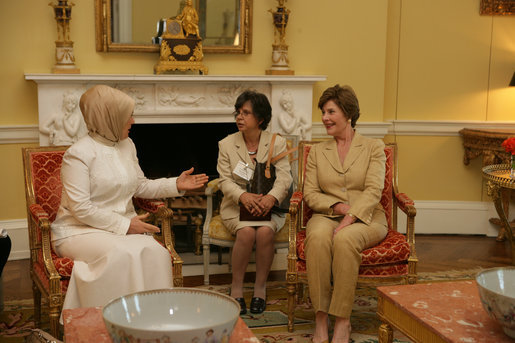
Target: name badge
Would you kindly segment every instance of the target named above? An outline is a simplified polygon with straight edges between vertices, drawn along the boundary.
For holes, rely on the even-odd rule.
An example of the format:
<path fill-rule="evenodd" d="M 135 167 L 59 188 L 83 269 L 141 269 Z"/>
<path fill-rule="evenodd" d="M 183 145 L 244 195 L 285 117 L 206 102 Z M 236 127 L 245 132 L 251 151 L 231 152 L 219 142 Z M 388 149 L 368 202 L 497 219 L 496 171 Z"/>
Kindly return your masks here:
<path fill-rule="evenodd" d="M 243 162 L 244 161 L 239 161 L 233 171 L 233 173 L 237 175 L 247 181 L 250 181 L 253 175 L 254 169 L 250 168 L 248 164 Z"/>

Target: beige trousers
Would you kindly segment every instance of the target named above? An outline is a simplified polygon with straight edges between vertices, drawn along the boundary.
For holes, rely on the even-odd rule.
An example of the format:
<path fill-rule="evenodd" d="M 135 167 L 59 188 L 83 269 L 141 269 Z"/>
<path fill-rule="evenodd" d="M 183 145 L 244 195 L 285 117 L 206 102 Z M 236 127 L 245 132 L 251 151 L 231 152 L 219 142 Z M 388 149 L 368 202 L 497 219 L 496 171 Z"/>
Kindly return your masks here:
<path fill-rule="evenodd" d="M 307 224 L 307 235 L 305 245 L 309 291 L 310 296 L 315 312 L 322 311 L 339 317 L 350 318 L 361 259 L 361 251 L 378 243 L 387 235 L 386 221 L 382 212 L 376 210 L 371 224 L 369 225 L 359 222 L 350 225 L 339 231 L 333 239 L 333 232 L 343 217 L 332 218 L 319 214 L 314 214 Z"/>

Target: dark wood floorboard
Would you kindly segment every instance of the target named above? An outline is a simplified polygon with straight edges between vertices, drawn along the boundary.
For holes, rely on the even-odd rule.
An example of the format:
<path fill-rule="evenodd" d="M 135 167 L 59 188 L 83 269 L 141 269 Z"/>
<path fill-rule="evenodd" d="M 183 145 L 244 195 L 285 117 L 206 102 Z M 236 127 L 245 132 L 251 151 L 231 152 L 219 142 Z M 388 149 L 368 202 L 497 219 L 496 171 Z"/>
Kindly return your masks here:
<path fill-rule="evenodd" d="M 482 236 L 442 235 L 416 235 L 416 249 L 419 260 L 418 267 L 418 272 L 431 272 L 455 270 L 461 270 L 479 267 L 488 268 L 511 265 L 511 254 L 508 242 L 497 242 L 494 238 Z M 32 293 L 29 269 L 29 259 L 7 262 L 3 272 L 4 299 L 7 300 L 32 298 Z M 184 286 L 189 287 L 203 285 L 203 275 L 189 276 L 184 278 Z M 210 277 L 211 284 L 227 284 L 231 282 L 231 274 L 217 274 Z M 285 271 L 272 271 L 268 280 L 285 281 Z M 253 281 L 255 273 L 247 273 L 245 281 Z"/>

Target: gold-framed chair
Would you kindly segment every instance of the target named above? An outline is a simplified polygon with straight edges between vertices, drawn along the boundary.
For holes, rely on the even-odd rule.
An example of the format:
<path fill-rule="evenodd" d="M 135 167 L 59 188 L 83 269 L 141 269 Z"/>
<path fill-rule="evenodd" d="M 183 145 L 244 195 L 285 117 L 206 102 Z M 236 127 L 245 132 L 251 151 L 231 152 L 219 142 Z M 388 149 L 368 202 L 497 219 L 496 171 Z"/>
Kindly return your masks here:
<path fill-rule="evenodd" d="M 359 272 L 358 283 L 370 285 L 383 284 L 412 284 L 417 282 L 416 266 L 418 261 L 415 248 L 415 227 L 414 222 L 416 214 L 414 203 L 407 195 L 398 191 L 397 182 L 397 145 L 393 143 L 385 144 L 386 164 L 385 184 L 380 202 L 384 208 L 388 224 L 388 234 L 381 243 L 362 252 L 362 261 Z M 288 331 L 292 332 L 294 328 L 294 312 L 296 303 L 303 298 L 304 288 L 307 284 L 306 262 L 304 252 L 304 242 L 306 225 L 313 212 L 303 200 L 303 190 L 305 174 L 305 167 L 310 148 L 318 142 L 312 141 L 300 141 L 299 146 L 299 185 L 290 202 L 290 214 L 289 241 L 286 278 L 288 298 Z M 399 208 L 406 216 L 406 234 L 398 233 L 397 228 L 397 212 Z"/>
<path fill-rule="evenodd" d="M 30 251 L 30 273 L 32 281 L 36 327 L 39 327 L 41 316 L 41 299 L 42 295 L 48 300 L 50 327 L 51 334 L 59 338 L 59 318 L 73 267 L 73 259 L 57 257 L 51 246 L 51 230 L 50 225 L 55 218 L 60 204 L 62 189 L 60 170 L 64 153 L 68 147 L 64 146 L 22 148 L 24 170 L 28 228 Z M 183 285 L 182 268 L 182 260 L 175 250 L 173 244 L 171 226 L 172 210 L 168 209 L 162 201 L 137 198 L 133 198 L 133 202 L 136 207 L 154 215 L 157 224 L 161 226 L 161 234 L 155 237 L 167 248 L 171 255 L 173 266 L 173 285 L 179 287 Z"/>

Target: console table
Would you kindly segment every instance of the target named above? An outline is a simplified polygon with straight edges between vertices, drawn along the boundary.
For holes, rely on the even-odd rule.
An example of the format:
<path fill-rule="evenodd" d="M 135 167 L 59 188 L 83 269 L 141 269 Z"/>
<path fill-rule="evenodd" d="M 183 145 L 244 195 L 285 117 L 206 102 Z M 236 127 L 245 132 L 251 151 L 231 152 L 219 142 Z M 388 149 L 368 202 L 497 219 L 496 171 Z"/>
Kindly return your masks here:
<path fill-rule="evenodd" d="M 464 149 L 464 157 L 463 161 L 465 165 L 468 165 L 472 159 L 482 156 L 482 163 L 483 167 L 494 164 L 509 163 L 510 156 L 501 145 L 504 140 L 515 135 L 515 130 L 505 129 L 478 129 L 464 128 L 458 132 L 462 136 Z M 505 225 L 500 218 L 490 218 L 489 220 L 493 225 L 501 226 L 497 237 L 497 241 L 504 241 L 507 237 Z M 508 210 L 511 192 L 507 188 L 501 191 L 501 198 L 504 206 Z M 515 220 L 510 223 L 513 228 L 515 225 Z M 506 215 L 510 215 L 507 210 Z"/>

